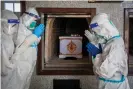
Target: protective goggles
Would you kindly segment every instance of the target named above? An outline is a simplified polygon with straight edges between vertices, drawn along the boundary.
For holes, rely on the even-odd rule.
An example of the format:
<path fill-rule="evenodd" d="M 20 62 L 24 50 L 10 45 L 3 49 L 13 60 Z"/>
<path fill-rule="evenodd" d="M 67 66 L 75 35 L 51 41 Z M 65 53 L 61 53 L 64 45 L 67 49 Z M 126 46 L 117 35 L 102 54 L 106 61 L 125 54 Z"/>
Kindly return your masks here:
<path fill-rule="evenodd" d="M 20 21 L 17 19 L 8 19 L 8 23 L 12 23 L 19 24 Z"/>
<path fill-rule="evenodd" d="M 40 17 L 32 13 L 26 12 L 25 13 L 27 14 L 38 19 L 40 19 Z"/>
<path fill-rule="evenodd" d="M 7 20 L 8 24 L 15 24 L 11 26 L 14 27 L 15 25 L 20 23 L 21 22 L 17 19 L 8 19 L 8 22 Z"/>
<path fill-rule="evenodd" d="M 98 23 L 92 23 L 94 24 L 90 24 L 89 28 L 90 26 L 90 30 L 91 29 L 99 26 Z"/>

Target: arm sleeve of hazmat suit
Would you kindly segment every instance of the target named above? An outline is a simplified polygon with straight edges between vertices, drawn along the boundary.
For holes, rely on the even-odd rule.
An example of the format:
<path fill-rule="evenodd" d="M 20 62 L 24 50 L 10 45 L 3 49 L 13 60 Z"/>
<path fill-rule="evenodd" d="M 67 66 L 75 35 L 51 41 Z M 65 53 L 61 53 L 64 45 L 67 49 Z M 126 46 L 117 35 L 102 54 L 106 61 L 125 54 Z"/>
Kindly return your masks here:
<path fill-rule="evenodd" d="M 91 31 L 85 30 L 85 35 L 92 44 L 96 45 L 97 43 L 97 39 L 95 35 L 91 33 L 89 32 Z"/>
<path fill-rule="evenodd" d="M 15 53 L 18 54 L 22 53 L 23 52 L 29 47 L 31 46 L 29 45 L 31 45 L 35 42 L 39 43 L 37 42 L 39 42 L 41 38 L 39 38 L 33 34 L 29 36 L 28 36 L 21 45 L 19 45 L 16 49 Z"/>
<path fill-rule="evenodd" d="M 41 38 L 40 36 L 37 40 L 37 44 L 39 44 L 39 43 L 41 39 Z"/>
<path fill-rule="evenodd" d="M 2 58 L 1 62 L 2 60 L 1 67 L 1 73 L 2 71 L 1 75 L 3 76 L 7 75 L 9 70 L 10 70 L 15 66 L 10 62 L 9 57 L 3 45 L 2 46 L 2 52 L 1 50 L 2 54 Z"/>
<path fill-rule="evenodd" d="M 124 48 L 120 46 L 116 44 L 117 45 L 113 44 L 115 45 L 112 44 L 110 48 L 110 50 L 108 54 L 108 56 L 107 54 L 105 58 L 104 55 L 104 51 L 103 54 L 98 54 L 95 59 L 92 60 L 95 68 L 95 72 L 100 76 L 104 78 L 108 78 L 107 79 L 112 77 L 114 74 L 115 73 L 118 71 L 120 72 L 121 69 L 120 68 L 122 61 L 125 60 L 126 62 L 127 59 L 123 59 L 123 56 L 125 58 L 125 53 L 123 49 Z M 122 64 L 122 66 L 126 66 L 124 65 Z"/>

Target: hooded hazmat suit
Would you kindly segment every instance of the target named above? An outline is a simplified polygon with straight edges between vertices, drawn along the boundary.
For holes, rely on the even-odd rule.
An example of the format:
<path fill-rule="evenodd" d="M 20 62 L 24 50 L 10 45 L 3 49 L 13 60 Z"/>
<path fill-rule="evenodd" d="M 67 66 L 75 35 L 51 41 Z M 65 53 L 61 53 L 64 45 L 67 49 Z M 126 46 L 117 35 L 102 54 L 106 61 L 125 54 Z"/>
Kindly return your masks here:
<path fill-rule="evenodd" d="M 1 68 L 1 74 L 2 76 L 6 76 L 8 74 L 9 70 L 13 68 L 14 66 L 11 62 L 10 64 L 10 59 L 12 56 L 14 52 L 15 48 L 14 43 L 14 38 L 13 40 L 15 33 L 17 33 L 18 26 L 18 22 L 17 24 L 15 22 L 9 23 L 8 24 L 8 20 L 15 19 L 13 20 L 18 20 L 18 18 L 13 12 L 6 10 L 2 10 L 1 21 L 1 43 L 2 41 L 1 48 L 2 48 L 1 53 L 2 54 L 1 57 L 2 60 L 0 61 L 2 62 L 1 65 L 2 65 Z M 16 25 L 14 25 L 15 23 Z"/>
<path fill-rule="evenodd" d="M 97 14 L 92 20 L 90 26 L 91 32 L 87 31 L 86 29 L 85 34 L 85 36 L 92 42 L 86 47 L 88 48 L 88 52 L 92 54 L 93 58 L 92 57 L 93 67 L 94 73 L 98 76 L 99 84 L 99 88 L 97 89 L 130 89 L 127 78 L 128 71 L 128 67 L 127 62 L 128 61 L 127 54 L 125 50 L 124 42 L 117 29 L 111 21 L 109 21 L 107 14 L 103 13 L 99 13 L 101 14 Z M 102 44 L 101 45 L 101 50 L 100 52 L 100 47 L 97 46 L 98 43 Z M 97 47 L 96 49 L 98 49 L 97 52 L 94 52 L 95 48 L 94 50 L 93 48 Z M 95 53 L 95 57 L 93 56 Z"/>
<path fill-rule="evenodd" d="M 42 34 L 44 30 L 44 26 L 42 25 L 37 26 L 33 32 L 26 28 L 28 28 L 28 27 L 32 22 L 33 21 L 37 20 L 39 16 L 38 15 L 37 11 L 33 8 L 29 8 L 20 18 L 20 22 L 17 35 L 15 42 L 16 48 L 14 53 L 11 58 L 11 62 L 15 67 L 9 71 L 8 75 L 7 76 L 3 76 L 2 79 L 3 83 L 2 84 L 2 89 L 27 89 L 29 88 L 30 80 L 32 74 L 34 69 L 35 63 L 36 65 L 37 53 L 37 45 L 34 44 L 34 47 L 33 44 L 34 43 L 38 44 L 37 43 L 39 42 L 40 38 L 39 38 L 41 34 Z M 41 32 L 38 32 L 39 31 Z"/>

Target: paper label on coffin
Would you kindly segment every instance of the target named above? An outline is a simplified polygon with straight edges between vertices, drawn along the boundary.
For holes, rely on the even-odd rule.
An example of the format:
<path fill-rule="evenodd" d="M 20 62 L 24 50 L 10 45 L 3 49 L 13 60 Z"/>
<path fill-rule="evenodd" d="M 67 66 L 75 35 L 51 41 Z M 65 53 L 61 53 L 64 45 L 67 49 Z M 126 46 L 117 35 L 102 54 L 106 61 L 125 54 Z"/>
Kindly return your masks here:
<path fill-rule="evenodd" d="M 74 37 L 69 37 L 69 39 L 67 38 L 60 39 L 60 53 L 59 58 L 71 57 L 82 58 L 82 36 L 80 39 L 72 38 Z"/>

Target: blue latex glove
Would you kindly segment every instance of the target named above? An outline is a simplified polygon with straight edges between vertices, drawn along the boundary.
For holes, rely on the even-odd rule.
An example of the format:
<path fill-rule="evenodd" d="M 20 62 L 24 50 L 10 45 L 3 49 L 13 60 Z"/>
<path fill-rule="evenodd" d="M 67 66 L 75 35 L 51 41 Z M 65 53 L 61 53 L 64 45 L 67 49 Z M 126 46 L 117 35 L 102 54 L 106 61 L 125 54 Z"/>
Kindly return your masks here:
<path fill-rule="evenodd" d="M 94 57 L 96 57 L 97 54 L 102 53 L 102 49 L 101 44 L 99 44 L 99 48 L 98 48 L 94 45 L 91 43 L 89 43 L 85 46 L 89 49 L 86 50 Z"/>
<path fill-rule="evenodd" d="M 43 34 L 45 26 L 42 24 L 41 24 L 35 28 L 33 32 L 33 34 L 37 36 L 38 38 Z"/>
<path fill-rule="evenodd" d="M 31 46 L 31 47 L 36 48 L 37 47 L 37 43 L 35 41 Z"/>

